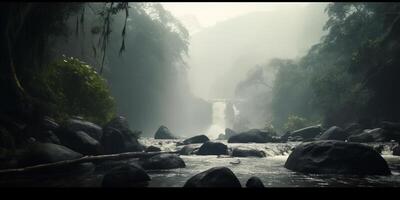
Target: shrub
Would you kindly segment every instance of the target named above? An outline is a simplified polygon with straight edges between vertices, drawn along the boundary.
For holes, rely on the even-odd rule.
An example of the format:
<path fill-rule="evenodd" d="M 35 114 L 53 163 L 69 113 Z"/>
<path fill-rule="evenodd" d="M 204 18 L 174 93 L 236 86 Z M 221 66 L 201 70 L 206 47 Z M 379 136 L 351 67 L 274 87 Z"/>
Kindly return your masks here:
<path fill-rule="evenodd" d="M 115 116 L 115 109 L 114 100 L 110 93 L 106 80 L 101 77 L 92 67 L 74 57 L 69 58 L 65 57 L 52 63 L 40 74 L 40 81 L 39 85 L 43 86 L 41 93 L 45 93 L 51 105 L 51 115 L 57 120 L 61 121 L 75 115 L 83 117 L 85 119 L 102 125 L 110 120 Z"/>

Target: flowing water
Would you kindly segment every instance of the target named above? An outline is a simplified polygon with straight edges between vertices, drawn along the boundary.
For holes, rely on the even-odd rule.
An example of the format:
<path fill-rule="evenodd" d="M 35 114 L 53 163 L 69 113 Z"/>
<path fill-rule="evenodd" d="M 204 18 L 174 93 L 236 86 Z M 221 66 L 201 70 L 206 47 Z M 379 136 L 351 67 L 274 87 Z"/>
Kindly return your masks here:
<path fill-rule="evenodd" d="M 218 141 L 227 144 L 229 148 L 240 146 L 247 147 L 264 151 L 268 157 L 262 158 L 250 157 L 244 158 L 209 156 L 199 156 L 195 155 L 187 156 L 181 156 L 186 164 L 186 168 L 167 170 L 160 170 L 148 171 L 152 179 L 148 187 L 182 187 L 187 180 L 191 177 L 212 167 L 224 166 L 230 168 L 238 178 L 243 186 L 251 176 L 256 176 L 260 178 L 267 187 L 400 187 L 400 156 L 392 156 L 392 147 L 396 144 L 392 143 L 370 143 L 371 146 L 384 145 L 384 149 L 382 155 L 389 165 L 392 172 L 392 176 L 360 176 L 338 175 L 308 175 L 291 171 L 284 168 L 284 164 L 293 147 L 300 143 L 296 142 L 256 144 L 252 143 L 246 144 L 228 144 L 225 139 Z M 150 144 L 161 147 L 161 149 L 167 151 L 180 149 L 174 144 L 180 140 L 159 141 L 152 139 L 146 139 L 142 138 L 142 143 Z M 239 159 L 241 164 L 233 164 L 230 162 L 235 162 Z"/>
<path fill-rule="evenodd" d="M 256 176 L 260 178 L 266 187 L 400 187 L 400 156 L 393 156 L 391 151 L 396 143 L 373 143 L 367 144 L 372 146 L 383 145 L 382 155 L 389 165 L 393 175 L 387 176 L 359 176 L 337 175 L 319 175 L 296 173 L 283 167 L 291 151 L 300 142 L 254 144 L 256 143 L 238 144 L 231 144 L 224 140 L 217 140 L 227 145 L 229 149 L 241 146 L 264 151 L 267 156 L 263 158 L 250 157 L 244 158 L 238 158 L 226 156 L 201 156 L 193 155 L 180 157 L 187 163 L 185 168 L 166 170 L 153 170 L 147 171 L 151 178 L 148 187 L 182 187 L 189 178 L 199 173 L 214 167 L 219 167 L 224 166 L 230 168 L 238 178 L 243 186 L 251 176 Z M 53 177 L 47 178 L 43 177 L 38 179 L 20 179 L 0 180 L 1 186 L 58 187 L 100 187 L 105 172 L 89 170 L 86 173 L 75 176 L 57 178 Z M 210 127 L 207 135 L 213 140 L 217 137 L 219 133 L 223 133 L 225 128 L 225 120 L 224 116 L 225 106 L 225 102 L 215 102 L 213 105 L 213 123 Z M 155 146 L 160 147 L 162 151 L 176 151 L 183 147 L 175 145 L 183 139 L 171 140 L 158 140 L 151 138 L 141 138 L 140 142 L 146 146 Z M 133 159 L 126 162 L 136 162 Z M 199 146 L 202 144 L 195 144 Z"/>
<path fill-rule="evenodd" d="M 224 133 L 226 125 L 225 120 L 225 113 L 226 103 L 224 102 L 214 102 L 212 107 L 213 111 L 212 116 L 212 124 L 208 130 L 206 135 L 210 138 L 215 139 L 217 138 L 220 133 Z"/>

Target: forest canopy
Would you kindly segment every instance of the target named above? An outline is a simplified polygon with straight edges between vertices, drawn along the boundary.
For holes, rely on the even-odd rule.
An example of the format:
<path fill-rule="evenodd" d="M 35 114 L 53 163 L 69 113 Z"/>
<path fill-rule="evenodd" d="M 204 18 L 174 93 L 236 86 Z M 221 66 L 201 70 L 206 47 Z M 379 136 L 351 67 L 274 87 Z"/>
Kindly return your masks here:
<path fill-rule="evenodd" d="M 334 125 L 344 126 L 349 123 L 358 122 L 368 127 L 373 126 L 383 120 L 396 121 L 400 119 L 400 110 L 398 88 L 399 80 L 396 74 L 399 74 L 399 35 L 400 25 L 399 16 L 400 6 L 395 3 L 371 3 L 332 3 L 327 6 L 326 11 L 329 17 L 324 28 L 328 33 L 321 38 L 319 43 L 314 45 L 305 56 L 297 60 L 281 61 L 274 84 L 272 99 L 273 124 L 277 127 L 282 128 L 287 120 L 294 115 L 316 123 L 321 122 L 328 127 Z"/>

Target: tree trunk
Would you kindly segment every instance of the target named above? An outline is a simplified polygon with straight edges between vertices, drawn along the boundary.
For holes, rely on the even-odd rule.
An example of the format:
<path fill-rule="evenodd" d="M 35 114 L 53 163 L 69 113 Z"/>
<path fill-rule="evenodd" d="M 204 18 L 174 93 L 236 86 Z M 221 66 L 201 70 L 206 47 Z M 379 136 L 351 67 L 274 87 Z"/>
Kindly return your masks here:
<path fill-rule="evenodd" d="M 59 167 L 63 167 L 70 166 L 82 163 L 91 162 L 95 162 L 109 160 L 120 160 L 132 158 L 139 158 L 148 157 L 164 153 L 166 153 L 175 154 L 179 152 L 125 152 L 127 153 L 111 154 L 107 155 L 89 156 L 85 156 L 77 159 L 61 161 L 52 163 L 48 163 L 22 168 L 12 169 L 0 170 L 0 176 L 5 175 L 10 175 L 19 174 L 27 172 L 32 172 L 36 170 L 42 170 L 51 169 Z"/>

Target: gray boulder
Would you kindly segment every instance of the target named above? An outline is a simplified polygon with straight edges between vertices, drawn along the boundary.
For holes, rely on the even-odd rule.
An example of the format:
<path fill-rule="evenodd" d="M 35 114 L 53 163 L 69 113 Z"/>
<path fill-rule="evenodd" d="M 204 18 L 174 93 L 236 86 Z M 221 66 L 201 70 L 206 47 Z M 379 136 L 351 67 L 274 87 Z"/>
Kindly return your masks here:
<path fill-rule="evenodd" d="M 156 132 L 154 138 L 157 139 L 177 139 L 177 137 L 172 134 L 168 128 L 164 126 L 160 126 L 158 130 Z"/>
<path fill-rule="evenodd" d="M 187 145 L 185 146 L 181 149 L 179 150 L 179 154 L 182 155 L 190 155 L 194 154 L 195 151 L 199 149 L 200 148 L 194 145 Z"/>
<path fill-rule="evenodd" d="M 174 154 L 166 154 L 161 154 L 155 155 L 148 158 L 142 158 L 139 162 L 142 167 L 147 170 L 167 169 L 184 168 L 186 167 L 185 162 L 178 155 Z"/>
<path fill-rule="evenodd" d="M 90 136 L 100 142 L 102 135 L 103 132 L 101 127 L 91 122 L 77 119 L 70 119 L 68 120 L 58 128 L 62 132 L 67 132 L 65 131 L 72 132 L 82 131 L 86 133 Z M 57 131 L 56 134 L 58 135 Z"/>
<path fill-rule="evenodd" d="M 392 151 L 394 152 L 392 154 L 396 156 L 400 156 L 400 146 L 398 145 L 396 145 L 393 149 Z"/>
<path fill-rule="evenodd" d="M 86 133 L 82 131 L 76 131 L 74 132 L 68 129 L 63 130 L 65 131 L 58 131 L 58 138 L 60 138 L 62 145 L 63 145 L 77 152 L 81 153 L 85 155 L 97 155 L 102 153 L 103 151 L 100 142 L 90 136 Z"/>
<path fill-rule="evenodd" d="M 162 150 L 158 147 L 154 146 L 150 146 L 146 148 L 145 151 L 146 152 L 159 152 Z"/>
<path fill-rule="evenodd" d="M 232 188 L 241 188 L 241 186 L 240 182 L 235 175 L 229 168 L 223 167 L 215 167 L 200 173 L 192 177 L 185 183 L 184 187 L 194 188 L 203 187 L 208 188 L 206 187 L 215 188 L 219 187 Z"/>
<path fill-rule="evenodd" d="M 381 128 L 376 128 L 374 129 L 366 129 L 360 134 L 356 135 L 352 135 L 348 137 L 348 141 L 353 142 L 359 142 L 363 143 L 374 142 L 390 142 L 391 140 L 400 141 L 400 132 L 385 129 Z"/>
<path fill-rule="evenodd" d="M 207 136 L 203 135 L 197 135 L 199 136 L 195 136 L 187 139 L 183 141 L 184 146 L 185 145 L 189 144 L 204 143 L 210 140 L 209 139 Z"/>
<path fill-rule="evenodd" d="M 226 145 L 222 143 L 217 142 L 213 142 L 207 141 L 209 142 L 205 142 L 199 149 L 197 153 L 197 155 L 227 155 L 228 153 L 228 149 Z"/>
<path fill-rule="evenodd" d="M 50 163 L 81 158 L 83 155 L 68 148 L 64 146 L 59 145 L 50 143 L 40 143 L 36 142 L 27 146 L 20 155 L 18 160 L 19 166 L 23 167 L 41 164 Z"/>
<path fill-rule="evenodd" d="M 140 166 L 133 164 L 128 164 L 120 166 L 114 168 L 110 171 L 104 175 L 102 183 L 103 188 L 104 187 L 142 187 L 147 186 L 149 180 L 150 181 L 151 180 L 148 174 Z"/>
<path fill-rule="evenodd" d="M 290 133 L 290 137 L 295 138 L 302 138 L 303 140 L 312 139 L 316 137 L 317 135 L 321 134 L 322 130 L 321 126 L 317 125 L 318 126 L 312 126 L 308 127 L 293 131 Z M 300 141 L 298 140 L 297 140 L 295 141 Z"/>
<path fill-rule="evenodd" d="M 253 176 L 254 177 L 249 178 L 247 182 L 246 183 L 246 187 L 249 188 L 265 188 L 265 187 L 262 181 L 257 177 Z"/>
<path fill-rule="evenodd" d="M 105 154 L 111 154 L 127 152 L 133 152 L 142 151 L 144 150 L 144 146 L 134 137 L 132 137 L 125 132 L 121 132 L 120 130 L 113 128 L 109 127 L 105 129 L 104 128 L 104 133 L 102 138 L 102 142 L 101 142 L 103 146 Z"/>
<path fill-rule="evenodd" d="M 226 128 L 225 131 L 225 137 L 228 138 L 232 137 L 233 136 L 239 134 L 233 130 L 229 128 Z"/>
<path fill-rule="evenodd" d="M 371 147 L 357 143 L 346 142 L 334 140 L 324 140 L 322 141 L 307 142 L 297 145 L 293 151 L 289 156 L 284 166 L 288 169 L 295 171 L 304 173 L 325 174 L 343 174 L 366 175 L 390 175 L 391 173 L 386 162 L 379 153 L 372 149 Z"/>
<path fill-rule="evenodd" d="M 349 136 L 347 132 L 345 132 L 342 128 L 335 126 L 333 126 L 321 134 L 318 138 L 318 140 L 338 140 L 345 141 Z"/>
<path fill-rule="evenodd" d="M 235 157 L 266 157 L 266 156 L 265 152 L 259 150 L 246 148 L 242 147 L 237 147 L 232 150 L 232 156 Z"/>
<path fill-rule="evenodd" d="M 398 122 L 392 122 L 386 121 L 382 121 L 381 124 L 381 128 L 388 130 L 399 131 L 400 131 L 400 123 Z"/>

